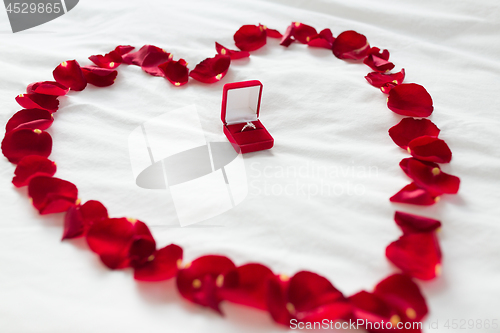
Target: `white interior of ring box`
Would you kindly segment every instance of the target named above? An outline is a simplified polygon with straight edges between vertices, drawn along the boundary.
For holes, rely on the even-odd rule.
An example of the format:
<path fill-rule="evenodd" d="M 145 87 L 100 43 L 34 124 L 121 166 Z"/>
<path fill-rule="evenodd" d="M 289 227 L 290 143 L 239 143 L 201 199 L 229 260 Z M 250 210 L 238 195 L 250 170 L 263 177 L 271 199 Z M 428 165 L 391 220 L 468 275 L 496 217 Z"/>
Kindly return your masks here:
<path fill-rule="evenodd" d="M 258 117 L 257 113 L 259 104 L 259 100 L 261 85 L 227 90 L 226 109 L 226 113 L 225 117 L 227 125 L 256 121 Z"/>

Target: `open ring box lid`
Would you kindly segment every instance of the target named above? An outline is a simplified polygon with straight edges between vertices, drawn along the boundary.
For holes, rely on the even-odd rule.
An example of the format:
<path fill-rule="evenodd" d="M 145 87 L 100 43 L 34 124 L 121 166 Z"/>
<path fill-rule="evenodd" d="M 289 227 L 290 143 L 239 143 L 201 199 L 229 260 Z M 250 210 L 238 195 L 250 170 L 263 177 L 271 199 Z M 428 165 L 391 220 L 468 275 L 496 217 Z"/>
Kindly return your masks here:
<path fill-rule="evenodd" d="M 227 138 L 238 153 L 246 153 L 273 148 L 274 140 L 259 119 L 262 92 L 263 86 L 261 82 L 257 80 L 229 83 L 224 85 L 223 90 L 221 117 L 224 126 L 223 130 Z M 241 130 L 250 121 L 255 127 L 255 129 L 247 126 L 244 131 Z"/>

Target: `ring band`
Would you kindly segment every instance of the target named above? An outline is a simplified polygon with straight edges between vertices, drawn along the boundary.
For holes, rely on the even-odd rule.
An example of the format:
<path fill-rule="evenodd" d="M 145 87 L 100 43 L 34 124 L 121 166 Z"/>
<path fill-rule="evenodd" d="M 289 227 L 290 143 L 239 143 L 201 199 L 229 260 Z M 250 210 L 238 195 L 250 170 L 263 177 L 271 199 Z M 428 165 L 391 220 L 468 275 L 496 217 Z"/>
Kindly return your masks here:
<path fill-rule="evenodd" d="M 245 129 L 249 128 L 256 129 L 255 123 L 254 125 L 252 122 L 247 122 L 243 128 L 241 130 L 242 133 Z"/>

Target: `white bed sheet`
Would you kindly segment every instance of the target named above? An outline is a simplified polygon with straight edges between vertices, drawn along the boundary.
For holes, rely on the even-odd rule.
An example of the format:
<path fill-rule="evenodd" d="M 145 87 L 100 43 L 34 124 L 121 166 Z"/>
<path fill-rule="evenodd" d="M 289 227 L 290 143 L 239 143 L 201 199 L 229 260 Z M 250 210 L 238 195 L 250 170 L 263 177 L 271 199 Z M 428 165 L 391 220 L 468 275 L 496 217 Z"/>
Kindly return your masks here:
<path fill-rule="evenodd" d="M 121 66 L 115 86 L 103 89 L 90 87 L 83 92 L 70 94 L 63 102 L 50 131 L 55 141 L 52 157 L 58 164 L 57 176 L 77 184 L 82 200 L 97 199 L 106 204 L 112 216 L 130 216 L 148 222 L 160 246 L 174 242 L 184 247 L 186 260 L 210 253 L 229 255 L 237 264 L 256 261 L 269 265 L 274 271 L 290 274 L 305 268 L 326 276 L 347 295 L 372 286 L 395 270 L 384 257 L 385 247 L 401 234 L 392 219 L 395 208 L 441 219 L 443 224 L 440 240 L 444 255 L 443 276 L 433 282 L 419 283 L 431 310 L 426 325 L 439 321 L 439 329 L 424 329 L 428 332 L 454 332 L 443 326 L 447 319 L 500 319 L 499 169 L 500 11 L 496 0 L 342 1 L 338 0 L 280 1 L 175 1 L 153 0 L 146 1 L 84 0 L 65 16 L 24 32 L 11 34 L 6 14 L 0 9 L 0 123 L 4 124 L 19 107 L 13 98 L 32 82 L 51 79 L 51 70 L 62 60 L 75 59 L 89 65 L 88 55 L 105 53 L 120 44 L 153 44 L 189 61 L 189 67 L 214 54 L 214 41 L 233 48 L 232 35 L 241 25 L 262 23 L 282 31 L 293 21 L 300 21 L 320 29 L 330 27 L 335 35 L 350 28 L 366 35 L 373 46 L 389 49 L 397 70 L 406 68 L 406 81 L 423 84 L 434 98 L 435 111 L 431 118 L 442 130 L 441 136 L 453 150 L 453 162 L 442 169 L 461 177 L 462 185 L 458 196 L 446 196 L 434 207 L 422 208 L 391 204 L 387 199 L 409 182 L 397 165 L 407 154 L 392 143 L 386 131 L 401 119 L 385 107 L 385 96 L 363 80 L 369 68 L 337 60 L 329 51 L 308 48 L 297 43 L 286 49 L 273 40 L 246 60 L 234 61 L 222 82 L 208 86 L 191 81 L 185 88 L 175 88 L 165 80 L 147 75 L 135 66 Z M 265 313 L 224 303 L 225 318 L 182 300 L 171 281 L 155 284 L 136 284 L 129 271 L 108 271 L 80 240 L 60 243 L 62 214 L 39 217 L 26 198 L 26 189 L 15 189 L 10 182 L 15 167 L 2 158 L 0 162 L 1 223 L 0 228 L 0 332 L 282 332 Z M 193 227 L 180 228 L 167 193 L 142 189 L 135 186 L 128 155 L 128 135 L 141 123 L 172 110 L 191 104 L 204 106 L 199 115 L 208 140 L 225 140 L 220 123 L 221 90 L 224 83 L 258 78 L 264 85 L 261 119 L 276 140 L 273 150 L 244 155 L 250 193 L 238 207 Z M 342 194 L 315 193 L 312 187 L 324 181 L 346 191 Z M 275 194 L 287 184 L 292 189 L 289 195 Z M 322 167 L 333 172 L 325 179 L 319 171 Z M 310 173 L 294 175 L 293 168 Z M 372 170 L 362 175 L 353 170 Z M 474 331 L 499 332 L 493 328 Z M 283 177 L 275 172 L 289 170 Z"/>

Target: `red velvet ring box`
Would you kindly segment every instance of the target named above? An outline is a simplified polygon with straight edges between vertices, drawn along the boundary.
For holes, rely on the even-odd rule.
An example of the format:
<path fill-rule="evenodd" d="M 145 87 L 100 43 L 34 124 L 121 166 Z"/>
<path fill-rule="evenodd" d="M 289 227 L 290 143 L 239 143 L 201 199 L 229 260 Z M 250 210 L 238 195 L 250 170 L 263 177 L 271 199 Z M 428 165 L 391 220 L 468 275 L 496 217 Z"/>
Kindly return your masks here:
<path fill-rule="evenodd" d="M 223 91 L 221 118 L 224 125 L 223 130 L 226 136 L 234 148 L 239 153 L 248 153 L 273 148 L 274 140 L 259 119 L 259 115 L 263 85 L 260 81 L 256 80 L 247 81 L 224 84 Z M 255 125 L 255 129 L 248 126 L 242 131 L 248 121 Z"/>

